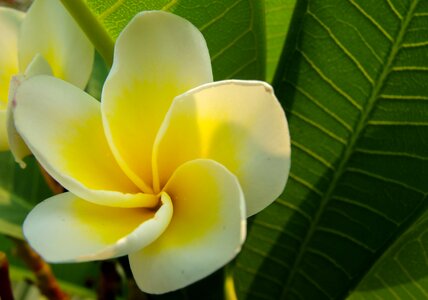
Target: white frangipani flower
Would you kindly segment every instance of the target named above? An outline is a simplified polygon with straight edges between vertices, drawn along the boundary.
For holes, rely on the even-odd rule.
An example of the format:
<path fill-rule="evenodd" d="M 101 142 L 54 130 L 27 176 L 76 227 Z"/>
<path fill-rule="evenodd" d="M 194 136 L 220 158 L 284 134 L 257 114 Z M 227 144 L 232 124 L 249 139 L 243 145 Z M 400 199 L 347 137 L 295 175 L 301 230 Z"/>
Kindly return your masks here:
<path fill-rule="evenodd" d="M 270 86 L 264 82 L 235 80 L 213 82 L 209 53 L 203 35 L 187 21 L 170 13 L 151 11 L 138 14 L 121 33 L 116 42 L 113 66 L 104 86 L 101 103 L 72 85 L 51 76 L 35 76 L 23 82 L 16 90 L 14 114 L 16 128 L 43 167 L 69 191 L 45 200 L 34 208 L 25 221 L 24 233 L 30 244 L 49 262 L 63 262 L 95 260 L 128 255 L 133 274 L 139 287 L 147 293 L 164 293 L 184 287 L 214 272 L 235 257 L 244 241 L 247 217 L 256 213 L 274 201 L 281 193 L 288 177 L 290 162 L 290 139 L 285 115 Z"/>

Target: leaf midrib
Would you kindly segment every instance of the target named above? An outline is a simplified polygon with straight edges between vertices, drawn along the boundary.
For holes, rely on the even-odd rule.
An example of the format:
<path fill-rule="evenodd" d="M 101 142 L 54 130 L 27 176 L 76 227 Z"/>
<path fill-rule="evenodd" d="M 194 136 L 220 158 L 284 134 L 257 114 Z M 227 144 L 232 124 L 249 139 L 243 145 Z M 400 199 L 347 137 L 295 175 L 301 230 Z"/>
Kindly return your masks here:
<path fill-rule="evenodd" d="M 364 109 L 361 114 L 355 129 L 351 134 L 350 141 L 343 152 L 341 161 L 326 192 L 320 202 L 320 206 L 300 247 L 299 248 L 298 254 L 292 266 L 285 286 L 281 294 L 281 299 L 285 299 L 291 287 L 307 248 L 307 246 L 313 235 L 323 213 L 335 189 L 338 182 L 346 170 L 348 162 L 355 149 L 355 146 L 362 132 L 365 128 L 377 101 L 379 99 L 380 93 L 386 80 L 389 75 L 398 52 L 399 51 L 408 26 L 414 16 L 414 12 L 421 0 L 415 0 L 410 6 L 406 15 L 401 22 L 401 26 L 397 36 L 393 43 L 387 60 L 378 79 L 375 82 L 369 99 Z"/>

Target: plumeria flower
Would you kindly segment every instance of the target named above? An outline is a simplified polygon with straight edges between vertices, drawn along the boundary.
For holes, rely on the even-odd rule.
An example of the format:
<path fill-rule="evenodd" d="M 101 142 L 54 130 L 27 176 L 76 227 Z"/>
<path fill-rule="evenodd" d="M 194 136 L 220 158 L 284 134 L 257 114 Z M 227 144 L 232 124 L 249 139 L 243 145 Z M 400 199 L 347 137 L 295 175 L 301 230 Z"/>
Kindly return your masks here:
<path fill-rule="evenodd" d="M 101 103 L 72 85 L 51 76 L 35 76 L 24 82 L 16 89 L 14 114 L 16 128 L 44 168 L 69 191 L 43 201 L 31 211 L 24 223 L 24 235 L 35 249 L 49 262 L 72 262 L 105 259 L 128 255 L 132 272 L 140 289 L 149 293 L 164 293 L 184 287 L 214 272 L 236 256 L 245 238 L 246 218 L 263 209 L 281 194 L 288 176 L 290 163 L 290 145 L 288 127 L 284 113 L 268 84 L 257 81 L 232 80 L 213 82 L 209 53 L 203 36 L 192 24 L 178 16 L 160 11 L 150 11 L 138 14 L 121 33 L 116 42 L 113 65 L 103 88 Z"/>
<path fill-rule="evenodd" d="M 88 81 L 92 68 L 94 52 L 93 47 L 85 35 L 58 0 L 35 0 L 27 13 L 4 7 L 0 7 L 0 26 L 1 30 L 0 39 L 0 151 L 12 149 L 18 161 L 23 165 L 22 158 L 28 153 L 27 149 L 15 132 L 13 125 L 9 126 L 9 134 L 6 130 L 8 99 L 13 96 L 16 85 L 26 78 L 39 74 L 52 74 L 75 85 L 80 88 L 84 88 Z M 9 84 L 15 75 L 15 79 Z"/>

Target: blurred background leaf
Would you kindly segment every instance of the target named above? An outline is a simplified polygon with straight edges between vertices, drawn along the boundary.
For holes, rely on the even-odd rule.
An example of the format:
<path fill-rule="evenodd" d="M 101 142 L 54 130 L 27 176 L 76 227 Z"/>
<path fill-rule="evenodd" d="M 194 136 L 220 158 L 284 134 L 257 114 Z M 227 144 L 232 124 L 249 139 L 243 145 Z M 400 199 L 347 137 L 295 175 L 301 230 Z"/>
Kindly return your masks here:
<path fill-rule="evenodd" d="M 426 274 L 427 264 L 422 231 L 417 234 L 418 218 L 427 211 L 428 179 L 428 2 L 415 0 L 390 0 L 374 1 L 352 0 L 310 0 L 298 2 L 275 82 L 276 92 L 286 110 L 289 121 L 292 143 L 292 167 L 286 190 L 275 204 L 255 217 L 246 242 L 235 266 L 235 277 L 240 299 L 343 299 L 368 274 L 359 287 L 356 295 L 367 296 L 361 292 L 368 287 L 395 290 L 397 285 L 407 284 L 407 298 L 421 299 L 417 295 L 427 295 Z M 397 266 L 383 262 L 394 247 L 400 247 L 413 254 L 412 258 L 399 260 L 404 266 L 398 275 L 385 276 L 389 272 L 397 273 Z M 406 243 L 404 233 L 419 239 L 418 247 L 402 246 Z M 373 294 L 371 297 L 393 298 L 394 292 Z M 381 279 L 374 285 L 372 279 L 379 273 L 382 268 Z M 411 266 L 416 263 L 422 266 L 411 271 Z"/>
<path fill-rule="evenodd" d="M 10 152 L 0 152 L 0 233 L 19 238 L 23 238 L 21 227 L 25 217 L 32 207 L 40 201 L 49 197 L 52 193 L 41 175 L 40 170 L 34 158 L 30 158 L 26 159 L 27 165 L 27 169 L 21 169 L 12 156 Z"/>

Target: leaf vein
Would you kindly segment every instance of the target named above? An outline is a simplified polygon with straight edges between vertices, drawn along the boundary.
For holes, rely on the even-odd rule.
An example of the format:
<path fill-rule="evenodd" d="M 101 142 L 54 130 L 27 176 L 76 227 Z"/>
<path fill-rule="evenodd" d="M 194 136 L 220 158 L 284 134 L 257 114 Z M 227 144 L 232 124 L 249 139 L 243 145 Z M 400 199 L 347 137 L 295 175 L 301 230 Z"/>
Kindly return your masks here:
<path fill-rule="evenodd" d="M 375 26 L 390 42 L 393 42 L 393 38 L 391 36 L 379 23 L 360 6 L 357 4 L 356 4 L 354 0 L 349 0 L 349 4 L 350 3 L 367 19 L 371 22 L 371 24 Z"/>
<path fill-rule="evenodd" d="M 290 111 L 286 110 L 287 113 L 296 117 L 308 124 L 317 129 L 325 134 L 338 142 L 343 145 L 346 145 L 346 140 L 345 140 L 317 123 L 302 115 L 301 114 L 294 111 Z"/>
<path fill-rule="evenodd" d="M 327 76 L 322 72 L 320 68 L 316 66 L 316 65 L 307 55 L 304 51 L 298 48 L 297 47 L 297 51 L 301 53 L 302 56 L 305 60 L 311 67 L 325 82 L 329 84 L 329 86 L 333 88 L 337 93 L 345 98 L 351 104 L 360 111 L 362 111 L 362 106 L 349 95 L 341 89 Z"/>
<path fill-rule="evenodd" d="M 405 183 L 391 178 L 385 177 L 379 174 L 378 174 L 368 171 L 356 168 L 351 168 L 351 167 L 347 169 L 347 172 L 355 173 L 363 175 L 372 178 L 377 179 L 384 182 L 396 185 L 423 195 L 426 195 L 427 193 L 415 187 L 409 185 Z"/>
<path fill-rule="evenodd" d="M 304 96 L 315 105 L 318 107 L 335 120 L 347 130 L 352 133 L 352 127 L 337 115 L 331 111 L 320 102 L 314 97 L 301 87 L 287 80 L 284 81 L 289 84 L 293 87 L 301 94 Z"/>
<path fill-rule="evenodd" d="M 314 14 L 310 11 L 308 11 L 308 15 L 309 15 L 327 32 L 329 36 L 334 42 L 342 51 L 348 59 L 350 59 L 363 75 L 372 86 L 374 82 L 374 81 L 372 77 L 370 76 L 366 70 L 350 51 L 346 48 L 334 34 L 330 28 L 324 23 Z"/>

